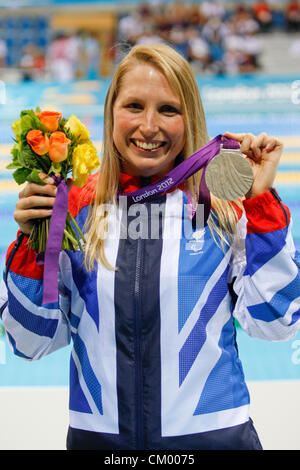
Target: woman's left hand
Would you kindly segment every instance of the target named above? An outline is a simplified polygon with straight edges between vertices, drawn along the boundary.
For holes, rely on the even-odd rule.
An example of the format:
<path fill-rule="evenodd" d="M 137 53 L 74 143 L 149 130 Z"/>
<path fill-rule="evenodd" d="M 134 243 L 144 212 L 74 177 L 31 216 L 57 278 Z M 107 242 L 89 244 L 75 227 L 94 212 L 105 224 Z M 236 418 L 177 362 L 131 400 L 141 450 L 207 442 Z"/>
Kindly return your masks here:
<path fill-rule="evenodd" d="M 270 189 L 273 185 L 277 169 L 283 150 L 283 145 L 277 138 L 268 136 L 266 133 L 262 133 L 257 136 L 250 133 L 234 133 L 226 132 L 224 135 L 229 138 L 238 141 L 240 144 L 241 152 L 246 155 L 246 157 L 252 167 L 253 175 L 253 183 L 250 190 L 245 197 L 248 199 L 254 197 Z"/>

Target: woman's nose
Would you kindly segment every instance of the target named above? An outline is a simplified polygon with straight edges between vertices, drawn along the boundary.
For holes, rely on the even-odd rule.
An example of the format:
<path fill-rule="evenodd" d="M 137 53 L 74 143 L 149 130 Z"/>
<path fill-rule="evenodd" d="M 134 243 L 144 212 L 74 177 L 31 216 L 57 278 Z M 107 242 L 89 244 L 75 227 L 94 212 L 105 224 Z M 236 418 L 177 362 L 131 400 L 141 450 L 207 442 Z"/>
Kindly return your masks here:
<path fill-rule="evenodd" d="M 145 137 L 147 137 L 154 136 L 158 131 L 159 130 L 158 119 L 156 112 L 152 110 L 147 110 L 149 111 L 145 111 L 141 117 L 140 130 Z"/>

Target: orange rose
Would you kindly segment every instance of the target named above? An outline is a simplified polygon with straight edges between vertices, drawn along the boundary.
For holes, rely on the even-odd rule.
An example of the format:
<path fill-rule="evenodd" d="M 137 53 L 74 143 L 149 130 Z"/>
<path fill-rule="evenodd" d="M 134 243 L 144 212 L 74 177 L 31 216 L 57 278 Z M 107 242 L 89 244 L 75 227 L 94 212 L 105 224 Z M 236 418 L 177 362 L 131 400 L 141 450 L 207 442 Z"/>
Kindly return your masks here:
<path fill-rule="evenodd" d="M 34 129 L 28 132 L 26 138 L 28 143 L 34 152 L 39 155 L 43 155 L 47 153 L 49 149 L 49 139 L 46 133 L 45 136 L 42 131 Z"/>
<path fill-rule="evenodd" d="M 67 138 L 65 134 L 62 132 L 58 131 L 53 133 L 52 133 L 50 137 L 49 156 L 52 161 L 56 163 L 58 163 L 66 159 L 68 155 L 68 146 L 71 142 L 71 140 Z"/>
<path fill-rule="evenodd" d="M 36 113 L 37 116 L 46 127 L 49 132 L 53 132 L 57 130 L 59 125 L 59 118 L 63 117 L 62 116 L 62 113 L 57 112 L 53 111 L 42 111 L 44 112 Z"/>

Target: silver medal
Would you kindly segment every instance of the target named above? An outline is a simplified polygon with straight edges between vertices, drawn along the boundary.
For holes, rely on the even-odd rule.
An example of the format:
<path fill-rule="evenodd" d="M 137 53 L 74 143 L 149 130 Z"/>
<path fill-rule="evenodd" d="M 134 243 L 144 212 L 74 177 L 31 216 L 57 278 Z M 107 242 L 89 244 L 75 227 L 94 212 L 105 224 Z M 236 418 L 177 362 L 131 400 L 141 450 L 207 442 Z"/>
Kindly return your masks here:
<path fill-rule="evenodd" d="M 205 176 L 206 185 L 211 193 L 218 198 L 231 201 L 238 199 L 245 195 L 250 190 L 253 180 L 253 174 L 251 166 L 239 149 L 224 149 L 221 144 L 220 151 L 209 163 L 206 169 Z"/>

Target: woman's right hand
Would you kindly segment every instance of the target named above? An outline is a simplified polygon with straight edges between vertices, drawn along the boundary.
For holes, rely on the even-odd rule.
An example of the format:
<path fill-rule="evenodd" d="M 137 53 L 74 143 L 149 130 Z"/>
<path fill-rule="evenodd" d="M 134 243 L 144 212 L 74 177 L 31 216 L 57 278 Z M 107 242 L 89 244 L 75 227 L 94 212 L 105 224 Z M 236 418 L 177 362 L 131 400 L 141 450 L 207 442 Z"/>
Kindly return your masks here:
<path fill-rule="evenodd" d="M 48 184 L 42 185 L 34 183 L 28 183 L 19 194 L 19 199 L 16 204 L 16 209 L 14 213 L 14 217 L 22 232 L 27 235 L 30 235 L 35 219 L 47 217 L 51 216 L 57 190 L 57 189 L 52 178 L 45 174 L 39 174 L 40 178 Z"/>

